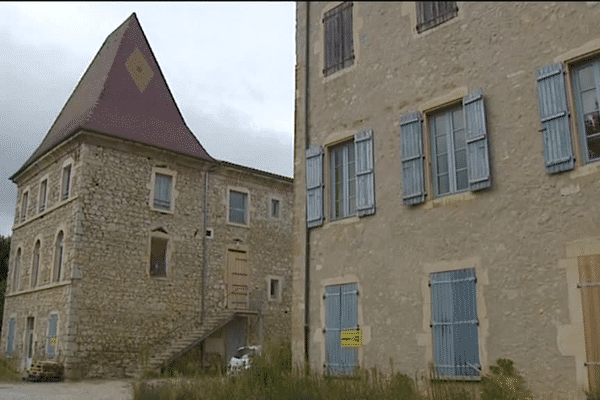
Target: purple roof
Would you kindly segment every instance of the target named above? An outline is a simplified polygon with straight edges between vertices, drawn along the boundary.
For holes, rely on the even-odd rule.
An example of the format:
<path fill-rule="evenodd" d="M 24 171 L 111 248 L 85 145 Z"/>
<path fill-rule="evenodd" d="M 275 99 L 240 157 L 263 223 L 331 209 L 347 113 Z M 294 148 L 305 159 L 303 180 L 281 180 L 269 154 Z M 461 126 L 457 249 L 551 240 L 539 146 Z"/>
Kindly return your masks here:
<path fill-rule="evenodd" d="M 125 22 L 109 35 L 85 73 L 42 142 L 19 170 L 10 178 L 12 179 L 46 153 L 81 129 L 86 129 L 132 141 L 146 144 L 210 161 L 214 160 L 206 151 L 186 125 L 171 93 L 134 12 Z"/>

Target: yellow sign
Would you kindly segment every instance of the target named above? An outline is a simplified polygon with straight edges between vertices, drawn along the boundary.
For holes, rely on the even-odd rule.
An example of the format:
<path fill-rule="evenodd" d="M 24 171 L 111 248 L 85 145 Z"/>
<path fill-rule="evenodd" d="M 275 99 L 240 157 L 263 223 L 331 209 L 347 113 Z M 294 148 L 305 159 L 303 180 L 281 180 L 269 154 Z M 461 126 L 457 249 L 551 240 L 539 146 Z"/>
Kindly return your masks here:
<path fill-rule="evenodd" d="M 341 331 L 341 347 L 362 347 L 362 334 L 361 330 L 357 329 L 349 329 Z"/>
<path fill-rule="evenodd" d="M 56 337 L 52 337 L 51 340 L 51 344 L 52 346 L 56 346 L 57 341 Z"/>

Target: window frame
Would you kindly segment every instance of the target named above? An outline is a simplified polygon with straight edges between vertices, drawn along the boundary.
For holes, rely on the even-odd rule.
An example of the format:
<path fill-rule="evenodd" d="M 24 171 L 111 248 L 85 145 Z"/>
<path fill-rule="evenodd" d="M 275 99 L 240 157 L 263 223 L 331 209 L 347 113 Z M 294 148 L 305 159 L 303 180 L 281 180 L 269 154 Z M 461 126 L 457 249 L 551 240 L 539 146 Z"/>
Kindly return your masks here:
<path fill-rule="evenodd" d="M 468 168 L 468 149 L 466 139 L 466 119 L 464 107 L 461 103 L 454 103 L 450 105 L 434 112 L 428 113 L 426 116 L 428 133 L 428 138 L 430 142 L 431 172 L 432 181 L 434 192 L 434 198 L 437 198 L 470 191 Z M 434 126 L 434 121 L 442 115 L 444 121 L 445 139 L 446 144 L 448 183 L 449 191 L 444 193 L 440 193 L 438 182 L 437 161 L 436 130 Z M 462 115 L 463 125 L 462 129 L 465 135 L 464 146 L 457 151 L 463 150 L 465 153 L 465 165 L 461 170 L 466 170 L 466 187 L 461 189 L 457 189 L 456 147 L 455 146 L 457 129 L 454 129 L 453 114 L 460 110 Z"/>
<path fill-rule="evenodd" d="M 22 192 L 20 204 L 20 217 L 18 223 L 22 223 L 26 222 L 28 213 L 29 201 L 29 195 L 30 191 L 29 187 L 26 187 Z"/>
<path fill-rule="evenodd" d="M 39 272 L 41 261 L 42 253 L 41 249 L 42 245 L 41 239 L 37 238 L 35 241 L 32 254 L 32 261 L 30 281 L 30 288 L 34 288 L 38 286 L 39 280 Z"/>
<path fill-rule="evenodd" d="M 323 76 L 326 77 L 330 76 L 353 65 L 355 61 L 354 29 L 354 3 L 346 1 L 325 12 L 322 19 L 323 27 Z M 330 19 L 335 19 L 337 23 L 338 29 L 336 32 L 329 32 L 330 28 L 328 23 Z M 348 27 L 344 24 L 344 13 L 350 8 L 349 15 L 350 15 Z M 335 54 L 335 43 L 339 41 L 339 56 L 334 60 L 330 60 Z M 330 50 L 327 49 L 331 46 Z"/>
<path fill-rule="evenodd" d="M 329 181 L 330 213 L 329 219 L 331 222 L 353 217 L 357 215 L 356 205 L 357 191 L 356 160 L 356 152 L 354 138 L 350 140 L 328 147 L 329 163 Z M 341 164 L 341 192 L 342 212 L 339 214 L 336 213 L 336 204 L 338 201 L 338 195 L 336 191 L 337 180 L 335 179 L 337 154 L 340 154 L 342 159 Z M 349 167 L 349 149 L 352 148 L 354 172 L 350 175 Z M 350 196 L 350 192 L 352 185 L 354 188 L 354 195 Z M 351 202 L 352 197 L 354 202 L 353 208 Z"/>
<path fill-rule="evenodd" d="M 65 251 L 64 253 L 65 243 L 65 236 L 64 229 L 60 229 L 55 237 L 54 252 L 53 262 L 52 277 L 52 282 L 57 283 L 62 280 L 62 276 L 64 272 L 64 259 Z M 58 242 L 60 234 L 62 234 L 60 250 L 59 249 L 59 242 Z"/>
<path fill-rule="evenodd" d="M 48 176 L 45 176 L 41 178 L 39 186 L 38 201 L 38 213 L 42 213 L 48 209 L 47 205 L 48 195 Z M 44 188 L 44 190 L 42 193 L 42 188 Z M 42 195 L 43 192 L 43 197 Z"/>
<path fill-rule="evenodd" d="M 275 302 L 280 302 L 282 298 L 282 285 L 283 279 L 279 276 L 273 276 L 269 275 L 267 278 L 267 297 L 268 301 Z M 274 297 L 272 294 L 272 286 L 273 282 L 276 282 L 275 292 L 276 291 Z"/>
<path fill-rule="evenodd" d="M 416 16 L 416 30 L 419 34 L 438 26 L 456 17 L 459 10 L 456 2 L 438 2 L 436 1 L 432 2 L 427 1 L 423 2 L 415 2 Z M 438 10 L 437 14 L 424 21 L 423 20 L 427 11 L 424 5 L 427 5 L 433 7 L 437 5 L 439 8 L 439 3 L 454 3 L 453 7 L 449 7 L 443 12 Z M 434 10 L 430 13 L 434 14 Z"/>
<path fill-rule="evenodd" d="M 282 200 L 278 197 L 269 197 L 268 210 L 268 215 L 269 219 L 277 220 L 281 218 L 282 216 Z M 277 212 L 275 216 L 274 214 L 275 208 L 277 208 Z M 277 207 L 274 207 L 275 203 L 276 201 L 277 203 Z"/>
<path fill-rule="evenodd" d="M 575 115 L 576 127 L 575 131 L 577 135 L 576 141 L 579 146 L 583 165 L 600 162 L 600 155 L 594 159 L 590 159 L 589 154 L 589 149 L 585 126 L 585 122 L 583 112 L 583 105 L 581 99 L 581 91 L 579 80 L 579 72 L 588 67 L 592 68 L 596 104 L 600 105 L 600 58 L 594 58 L 569 66 L 571 70 L 571 82 L 570 82 L 572 98 L 575 105 L 576 117 Z M 599 111 L 600 114 L 600 106 Z"/>
<path fill-rule="evenodd" d="M 249 214 L 250 206 L 250 193 L 248 189 L 239 187 L 227 187 L 227 208 L 226 212 L 227 224 L 236 226 L 245 227 L 249 227 L 250 223 L 250 212 Z M 231 193 L 233 192 L 239 193 L 245 195 L 245 210 L 244 208 L 245 223 L 241 223 L 233 221 L 231 221 L 230 208 L 231 210 Z"/>
<path fill-rule="evenodd" d="M 173 170 L 163 167 L 153 167 L 152 170 L 150 188 L 149 205 L 151 209 L 158 212 L 170 214 L 174 214 L 176 198 L 178 193 L 175 189 L 176 186 L 177 172 Z M 164 176 L 167 176 L 171 178 L 170 201 L 169 208 L 158 207 L 155 205 L 156 189 L 156 174 Z"/>
<path fill-rule="evenodd" d="M 73 163 L 71 160 L 67 160 L 63 165 L 61 172 L 61 183 L 60 200 L 61 202 L 68 201 L 72 196 L 73 186 L 72 188 L 73 174 Z M 65 173 L 68 169 L 68 179 L 65 179 Z"/>
<path fill-rule="evenodd" d="M 21 248 L 22 247 L 18 247 L 15 256 L 15 262 L 14 260 L 13 265 L 12 288 L 12 292 L 16 292 L 19 290 L 20 282 L 20 273 L 22 261 L 23 255 L 22 257 L 23 252 Z"/>
<path fill-rule="evenodd" d="M 147 268 L 147 273 L 148 277 L 158 279 L 163 278 L 161 279 L 169 278 L 172 266 L 171 267 L 172 242 L 172 237 L 161 228 L 158 228 L 151 232 L 149 238 L 149 248 Z M 154 239 L 166 241 L 166 244 L 164 254 L 164 274 L 157 274 L 152 272 L 152 263 L 153 257 L 152 248 L 153 248 L 152 244 Z"/>

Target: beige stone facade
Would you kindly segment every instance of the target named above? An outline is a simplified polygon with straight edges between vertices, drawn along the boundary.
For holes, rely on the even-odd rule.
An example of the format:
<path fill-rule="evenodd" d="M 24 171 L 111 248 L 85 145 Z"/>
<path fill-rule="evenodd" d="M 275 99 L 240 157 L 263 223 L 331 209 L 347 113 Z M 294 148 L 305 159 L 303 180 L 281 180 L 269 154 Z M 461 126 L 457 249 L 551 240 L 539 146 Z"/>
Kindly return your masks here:
<path fill-rule="evenodd" d="M 59 142 L 31 159 L 11 178 L 18 186 L 1 344 L 3 353 L 16 360 L 19 367 L 24 369 L 33 361 L 52 360 L 64 363 L 68 377 L 109 377 L 138 375 L 144 368 L 157 369 L 198 345 L 207 360 L 216 356 L 225 361 L 239 346 L 261 344 L 265 338 L 289 340 L 291 327 L 291 265 L 292 179 L 210 158 L 201 147 L 175 112 L 182 135 L 173 121 L 163 135 L 164 146 L 148 142 L 143 130 L 138 141 L 125 136 L 136 127 L 129 121 L 124 134 L 107 124 L 107 133 L 81 124 L 68 135 L 53 134 L 70 110 L 70 99 L 40 149 L 54 136 Z M 118 49 L 127 55 L 129 44 L 137 58 L 144 57 L 144 85 L 126 75 L 128 58 L 110 53 L 110 39 L 97 56 L 103 63 L 91 65 L 72 97 L 80 108 L 85 101 L 99 108 L 115 86 L 106 86 L 100 100 L 81 98 L 91 93 L 81 91 L 107 62 L 115 63 L 109 74 L 123 73 L 129 80 L 117 80 L 134 94 L 116 109 L 129 110 L 157 102 L 161 109 L 176 108 L 169 98 L 157 96 L 151 101 L 142 97 L 169 91 L 148 48 L 134 13 L 110 38 L 123 42 Z M 191 142 L 196 148 L 183 153 L 167 140 Z"/>
<path fill-rule="evenodd" d="M 459 345 L 434 345 L 438 299 L 432 296 L 440 272 L 468 270 L 472 278 L 463 278 L 476 290 L 468 306 L 475 317 L 463 322 L 475 333 L 464 337 L 476 355 L 478 372 L 449 374 L 455 379 L 478 379 L 499 358 L 511 358 L 537 397 L 584 399 L 583 388 L 589 385 L 588 371 L 596 361 L 585 345 L 598 340 L 584 333 L 584 314 L 581 291 L 593 289 L 581 285 L 581 257 L 600 254 L 600 232 L 596 207 L 600 177 L 593 139 L 583 139 L 583 114 L 589 115 L 588 130 L 594 130 L 598 106 L 580 103 L 598 94 L 583 86 L 583 68 L 591 67 L 595 74 L 600 50 L 599 6 L 595 3 L 457 3 L 452 15 L 442 16 L 432 28 L 423 23 L 417 3 L 297 3 L 294 261 L 292 347 L 294 360 L 320 372 L 331 366 L 328 351 L 330 294 L 356 286 L 356 308 L 342 309 L 342 329 L 346 311 L 357 319 L 348 326 L 362 330 L 362 346 L 355 351 L 358 366 L 391 368 L 409 375 L 426 375 L 430 364 L 441 364 L 442 353 L 458 354 Z M 575 162 L 561 172 L 554 169 L 556 143 L 546 143 L 548 126 L 541 122 L 538 87 L 539 69 L 551 64 L 564 67 L 565 97 L 569 114 L 565 131 L 572 150 L 564 163 Z M 477 187 L 471 168 L 467 189 L 460 189 L 459 120 L 449 120 L 455 110 L 466 119 L 468 133 L 477 121 L 467 108 L 472 95 L 484 105 L 485 162 L 468 152 L 468 167 L 489 165 L 488 187 Z M 410 112 L 418 114 L 422 153 L 413 159 L 422 161 L 423 173 L 410 176 L 409 136 L 406 126 Z M 365 199 L 374 212 L 360 217 L 357 211 L 338 208 L 351 204 L 350 155 L 343 145 L 355 141 L 357 206 Z M 346 32 L 348 20 L 342 18 L 341 41 L 328 50 L 327 21 L 336 17 L 337 6 L 350 8 L 352 27 Z M 372 171 L 358 165 L 370 157 L 358 154 L 358 133 L 371 131 Z M 423 178 L 424 199 L 409 206 L 407 191 L 417 175 Z M 360 185 L 359 168 L 372 176 L 373 200 Z M 456 145 L 445 155 L 437 135 L 441 131 Z M 343 57 L 335 72 L 327 72 L 329 57 Z M 445 191 L 442 164 L 455 176 Z M 323 212 L 307 216 L 307 193 L 309 214 L 315 205 Z M 443 164 L 450 153 L 456 164 Z M 455 311 L 467 306 L 454 302 Z"/>

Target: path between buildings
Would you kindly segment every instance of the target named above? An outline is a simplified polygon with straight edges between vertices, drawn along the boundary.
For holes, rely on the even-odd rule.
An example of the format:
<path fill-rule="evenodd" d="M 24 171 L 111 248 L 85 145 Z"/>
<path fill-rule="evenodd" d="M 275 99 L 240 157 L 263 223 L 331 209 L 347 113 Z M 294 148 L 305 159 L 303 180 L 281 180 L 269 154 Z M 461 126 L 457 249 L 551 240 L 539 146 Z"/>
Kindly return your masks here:
<path fill-rule="evenodd" d="M 0 399 L 5 400 L 77 400 L 81 399 L 88 400 L 133 400 L 133 380 L 90 380 L 88 381 L 41 382 L 0 382 Z"/>

